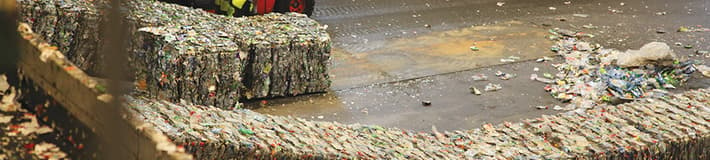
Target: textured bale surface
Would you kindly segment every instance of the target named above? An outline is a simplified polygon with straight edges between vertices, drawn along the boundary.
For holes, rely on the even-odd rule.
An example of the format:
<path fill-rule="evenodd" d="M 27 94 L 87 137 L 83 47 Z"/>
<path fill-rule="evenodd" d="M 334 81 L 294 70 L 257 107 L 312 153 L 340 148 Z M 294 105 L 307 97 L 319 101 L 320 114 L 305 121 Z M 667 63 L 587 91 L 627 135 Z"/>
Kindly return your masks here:
<path fill-rule="evenodd" d="M 99 51 L 100 45 L 99 41 L 100 25 L 103 18 L 98 9 L 101 8 L 91 2 L 84 0 L 18 0 L 20 15 L 22 21 L 31 25 L 33 30 L 44 37 L 44 39 L 53 45 L 57 46 L 61 52 L 65 54 L 70 60 L 85 71 L 94 74 L 101 70 L 97 64 L 100 59 Z"/>
<path fill-rule="evenodd" d="M 231 107 L 235 106 L 239 97 L 248 99 L 287 96 L 326 91 L 330 84 L 327 72 L 330 54 L 330 39 L 323 26 L 301 14 L 270 14 L 243 18 L 226 17 L 183 6 L 147 0 L 133 0 L 125 3 L 126 21 L 131 38 L 128 51 L 132 69 L 134 69 L 139 88 L 145 89 L 154 96 L 159 96 L 173 100 L 184 99 L 197 104 Z M 18 0 L 24 21 L 30 21 L 34 29 L 59 46 L 69 59 L 90 73 L 96 73 L 101 67 L 101 56 L 96 54 L 100 46 L 109 43 L 102 40 L 99 29 L 102 15 L 98 14 L 101 6 L 105 6 L 105 1 L 69 0 L 48 0 L 44 1 L 26 0 Z M 77 37 L 72 39 L 66 37 Z"/>
<path fill-rule="evenodd" d="M 297 95 L 307 93 L 322 92 L 329 88 L 330 83 L 327 73 L 327 69 L 330 53 L 330 39 L 324 28 L 315 21 L 308 19 L 305 15 L 292 13 L 286 14 L 270 14 L 258 16 L 238 18 L 221 16 L 173 4 L 145 1 L 132 1 L 129 19 L 139 26 L 163 26 L 167 28 L 178 28 L 208 38 L 193 42 L 176 45 L 176 47 L 187 49 L 208 45 L 216 47 L 235 47 L 238 53 L 234 53 L 234 59 L 241 61 L 242 72 L 240 76 L 243 84 L 243 95 L 246 99 Z M 187 39 L 196 38 L 192 35 L 178 34 L 166 34 L 166 39 Z M 212 42 L 224 40 L 233 42 L 229 44 L 223 44 Z M 197 51 L 196 54 L 205 54 Z"/>
<path fill-rule="evenodd" d="M 355 124 L 349 125 L 327 122 L 310 121 L 298 118 L 263 115 L 247 110 L 227 111 L 204 106 L 179 104 L 142 98 L 126 97 L 135 116 L 152 124 L 199 159 L 255 158 L 260 159 L 444 159 L 564 159 L 572 158 L 585 159 L 708 159 L 710 155 L 710 109 L 710 90 L 702 89 L 669 96 L 661 99 L 651 99 L 615 106 L 606 106 L 580 113 L 573 112 L 530 119 L 517 123 L 487 124 L 478 129 L 439 133 L 434 127 L 432 133 L 417 133 L 399 129 Z"/>

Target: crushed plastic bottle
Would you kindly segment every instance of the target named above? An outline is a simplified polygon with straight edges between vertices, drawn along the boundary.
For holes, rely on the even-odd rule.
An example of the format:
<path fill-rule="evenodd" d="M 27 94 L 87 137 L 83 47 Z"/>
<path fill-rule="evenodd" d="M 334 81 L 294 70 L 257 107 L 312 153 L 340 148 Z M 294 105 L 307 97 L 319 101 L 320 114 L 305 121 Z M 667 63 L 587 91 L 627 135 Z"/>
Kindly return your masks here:
<path fill-rule="evenodd" d="M 499 84 L 495 84 L 489 83 L 485 86 L 484 90 L 488 92 L 490 92 L 497 91 L 502 89 L 502 86 Z"/>
<path fill-rule="evenodd" d="M 475 81 L 487 81 L 488 79 L 488 77 L 484 74 L 477 74 L 473 76 L 472 75 L 472 79 Z"/>

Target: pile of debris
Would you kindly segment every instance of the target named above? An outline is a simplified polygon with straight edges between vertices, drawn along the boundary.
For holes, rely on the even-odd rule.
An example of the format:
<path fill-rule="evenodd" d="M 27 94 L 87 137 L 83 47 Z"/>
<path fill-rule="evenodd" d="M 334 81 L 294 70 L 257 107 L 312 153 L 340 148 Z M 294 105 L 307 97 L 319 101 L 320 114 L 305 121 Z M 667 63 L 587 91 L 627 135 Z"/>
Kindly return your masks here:
<path fill-rule="evenodd" d="M 269 159 L 404 159 L 460 159 L 464 158 L 477 159 L 544 159 L 581 158 L 601 158 L 668 159 L 674 157 L 688 157 L 692 159 L 710 156 L 710 151 L 706 148 L 710 143 L 710 109 L 707 105 L 710 99 L 710 90 L 704 89 L 671 96 L 660 99 L 653 99 L 616 106 L 601 106 L 592 110 L 547 116 L 535 119 L 525 120 L 521 123 L 505 123 L 497 125 L 485 124 L 482 129 L 478 129 L 440 133 L 434 128 L 432 133 L 417 133 L 399 129 L 355 124 L 349 125 L 327 122 L 308 121 L 300 118 L 269 116 L 242 109 L 229 111 L 196 105 L 178 104 L 144 98 L 126 97 L 127 103 L 135 116 L 148 122 L 170 137 L 177 144 L 200 159 L 217 159 L 246 158 Z"/>
<path fill-rule="evenodd" d="M 221 106 L 230 108 L 236 105 L 239 98 L 249 99 L 296 95 L 324 91 L 329 88 L 330 83 L 327 71 L 330 54 L 330 38 L 325 30 L 327 26 L 323 26 L 302 14 L 293 13 L 283 14 L 274 13 L 265 15 L 239 18 L 222 16 L 183 6 L 147 0 L 133 0 L 125 3 L 126 19 L 131 37 L 128 53 L 132 68 L 135 72 L 138 88 L 147 90 L 154 95 L 160 95 L 172 100 L 185 99 L 198 104 Z M 101 70 L 102 58 L 98 53 L 101 46 L 109 42 L 101 40 L 100 23 L 106 20 L 99 10 L 108 6 L 104 0 L 93 1 L 85 0 L 18 0 L 23 21 L 28 22 L 36 32 L 42 34 L 50 43 L 58 46 L 62 52 L 82 69 L 94 74 Z"/>
<path fill-rule="evenodd" d="M 684 84 L 692 73 L 696 71 L 694 61 L 680 61 L 667 44 L 659 42 L 648 43 L 639 50 L 630 50 L 623 52 L 617 50 L 603 48 L 598 45 L 592 45 L 579 39 L 584 34 L 562 29 L 550 30 L 557 42 L 551 49 L 564 58 L 564 63 L 552 65 L 560 72 L 555 75 L 546 79 L 534 75 L 531 79 L 547 83 L 549 84 L 544 88 L 556 98 L 565 101 L 572 102 L 568 106 L 559 108 L 563 110 L 589 109 L 603 102 L 618 102 L 649 97 L 658 97 L 667 94 L 667 89 L 673 89 L 677 86 Z"/>

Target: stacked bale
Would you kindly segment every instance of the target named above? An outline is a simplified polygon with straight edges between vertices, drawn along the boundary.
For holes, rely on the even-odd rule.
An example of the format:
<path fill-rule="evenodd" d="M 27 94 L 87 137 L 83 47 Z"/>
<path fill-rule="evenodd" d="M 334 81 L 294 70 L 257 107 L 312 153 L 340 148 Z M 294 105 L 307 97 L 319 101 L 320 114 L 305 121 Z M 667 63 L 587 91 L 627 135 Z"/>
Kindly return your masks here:
<path fill-rule="evenodd" d="M 695 90 L 661 99 L 652 99 L 615 106 L 606 106 L 584 112 L 573 112 L 525 120 L 520 123 L 504 123 L 496 125 L 487 124 L 479 129 L 439 133 L 435 128 L 432 133 L 419 133 L 403 130 L 376 126 L 346 125 L 336 123 L 309 121 L 298 118 L 263 115 L 247 110 L 228 111 L 196 105 L 177 104 L 144 98 L 126 97 L 134 115 L 154 125 L 199 159 L 229 159 L 233 158 L 280 159 L 707 159 L 710 154 L 710 109 L 710 89 Z"/>
<path fill-rule="evenodd" d="M 129 60 L 140 88 L 147 89 L 151 95 L 164 97 L 173 100 L 184 99 L 197 104 L 231 107 L 235 106 L 237 98 L 263 98 L 295 95 L 326 91 L 330 84 L 327 72 L 330 50 L 330 39 L 323 26 L 302 14 L 292 13 L 236 18 L 222 16 L 183 6 L 147 0 L 133 0 L 125 3 L 128 28 L 131 35 L 129 53 Z M 106 1 L 70 0 L 48 0 L 44 1 L 26 0 L 18 0 L 21 5 L 23 16 L 27 22 L 39 18 L 33 25 L 36 31 L 44 34 L 67 53 L 67 57 L 83 69 L 95 73 L 101 66 L 100 56 L 96 54 L 101 44 L 110 43 L 100 40 L 99 23 L 101 15 L 97 14 L 97 6 L 104 6 Z M 67 38 L 66 34 L 58 35 L 56 30 L 72 34 L 73 40 Z M 67 21 L 67 25 L 56 25 L 58 21 Z"/>
<path fill-rule="evenodd" d="M 212 35 L 212 37 L 229 39 L 237 45 L 240 52 L 246 54 L 241 56 L 244 71 L 241 75 L 244 86 L 244 97 L 248 99 L 298 95 L 306 93 L 322 92 L 328 89 L 330 82 L 328 78 L 327 69 L 330 53 L 330 39 L 325 29 L 316 22 L 302 14 L 291 13 L 285 14 L 270 14 L 259 16 L 237 18 L 220 16 L 182 6 L 157 2 L 141 1 L 133 1 L 129 18 L 141 27 L 150 25 L 172 27 L 190 27 L 182 29 L 190 30 L 192 28 L 205 28 L 207 32 L 196 31 L 197 34 Z M 195 45 L 186 44 L 182 47 L 191 47 Z"/>
<path fill-rule="evenodd" d="M 212 38 L 207 35 L 197 34 L 193 31 L 202 31 L 206 29 L 198 26 L 189 31 L 180 28 L 158 27 L 141 28 L 139 36 L 145 40 L 142 46 L 150 53 L 158 54 L 144 54 L 137 56 L 132 61 L 136 63 L 138 76 L 145 78 L 146 82 L 152 84 L 144 86 L 149 92 L 176 101 L 180 99 L 201 104 L 225 106 L 225 108 L 231 108 L 238 104 L 240 84 L 239 80 L 240 70 L 240 59 L 236 58 L 239 52 L 237 47 L 233 42 L 222 39 Z M 210 43 L 199 45 L 183 45 L 187 44 L 198 44 L 205 41 L 210 41 Z"/>
<path fill-rule="evenodd" d="M 18 0 L 20 16 L 23 21 L 31 25 L 33 30 L 37 32 L 39 35 L 43 35 L 45 40 L 54 45 L 74 63 L 85 71 L 92 74 L 98 73 L 99 69 L 97 63 L 100 59 L 99 49 L 100 45 L 99 41 L 100 25 L 103 18 L 96 5 L 91 2 L 84 0 Z"/>

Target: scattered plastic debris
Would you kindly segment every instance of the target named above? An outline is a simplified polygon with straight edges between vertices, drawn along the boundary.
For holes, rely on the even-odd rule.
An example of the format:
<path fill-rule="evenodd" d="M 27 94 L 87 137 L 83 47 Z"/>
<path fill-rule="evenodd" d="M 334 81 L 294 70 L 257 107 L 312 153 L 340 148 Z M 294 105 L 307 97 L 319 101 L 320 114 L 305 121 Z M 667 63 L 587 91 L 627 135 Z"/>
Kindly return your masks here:
<path fill-rule="evenodd" d="M 690 27 L 683 26 L 679 27 L 678 32 L 710 32 L 710 28 L 705 28 L 699 25 L 695 27 L 690 26 Z"/>
<path fill-rule="evenodd" d="M 475 81 L 487 81 L 488 79 L 488 77 L 486 75 L 482 74 L 478 74 L 473 76 L 472 75 L 472 79 Z"/>
<path fill-rule="evenodd" d="M 13 112 L 18 110 L 19 108 L 20 110 L 21 105 L 20 103 L 16 101 L 17 91 L 14 88 L 10 87 L 9 89 L 9 93 L 4 94 L 0 94 L 2 97 L 0 101 L 0 111 L 7 112 Z"/>
<path fill-rule="evenodd" d="M 586 18 L 587 18 L 591 15 L 585 14 L 573 14 L 573 16 L 577 17 Z"/>
<path fill-rule="evenodd" d="M 33 154 L 37 155 L 37 157 L 42 157 L 43 159 L 52 160 L 58 160 L 65 159 L 67 155 L 67 154 L 61 151 L 60 148 L 55 145 L 51 143 L 42 142 L 44 143 L 37 144 L 32 147 L 34 147 Z"/>
<path fill-rule="evenodd" d="M 499 84 L 495 84 L 489 83 L 485 86 L 484 90 L 488 92 L 490 92 L 497 91 L 502 89 L 502 86 Z"/>
<path fill-rule="evenodd" d="M 600 27 L 596 26 L 592 25 L 594 24 L 585 24 L 587 25 L 582 25 L 583 28 L 590 29 L 596 29 Z"/>
<path fill-rule="evenodd" d="M 10 85 L 8 84 L 6 75 L 2 74 L 0 74 L 0 95 L 3 95 L 5 91 L 7 91 L 10 87 Z"/>
<path fill-rule="evenodd" d="M 516 74 L 508 73 L 502 73 L 502 74 L 498 76 L 501 80 L 507 80 L 517 77 L 517 75 Z"/>
<path fill-rule="evenodd" d="M 506 63 L 510 62 L 514 62 L 521 59 L 520 57 L 514 56 L 509 56 L 509 57 L 501 59 L 500 58 L 500 62 Z"/>
<path fill-rule="evenodd" d="M 10 122 L 13 118 L 13 116 L 7 116 L 0 114 L 0 123 L 6 123 Z"/>
<path fill-rule="evenodd" d="M 550 79 L 536 76 L 538 75 L 536 74 L 531 74 L 530 76 L 530 80 L 536 81 L 548 84 L 552 84 L 556 82 L 557 81 Z"/>
<path fill-rule="evenodd" d="M 500 59 L 500 62 L 504 63 L 515 62 L 515 60 L 506 58 L 502 59 Z"/>
<path fill-rule="evenodd" d="M 481 95 L 482 94 L 481 91 L 474 86 L 472 86 L 469 88 L 471 93 L 477 95 Z"/>
<path fill-rule="evenodd" d="M 598 45 L 591 45 L 578 39 L 578 32 L 561 29 L 555 29 L 550 33 L 565 36 L 558 40 L 556 45 L 552 47 L 566 61 L 561 64 L 553 64 L 559 72 L 555 76 L 546 73 L 543 78 L 536 75 L 531 75 L 531 79 L 550 84 L 544 87 L 554 98 L 571 103 L 561 109 L 566 110 L 589 109 L 603 102 L 610 102 L 618 100 L 630 100 L 652 96 L 661 95 L 649 92 L 654 89 L 671 89 L 683 84 L 695 70 L 693 61 L 680 62 L 666 43 L 654 42 L 645 45 L 640 49 L 623 52 L 616 50 L 603 48 Z"/>
<path fill-rule="evenodd" d="M 565 110 L 566 109 L 558 105 L 555 105 L 553 108 L 553 110 L 559 110 L 557 111 L 561 110 Z"/>
<path fill-rule="evenodd" d="M 43 142 L 48 138 L 59 138 L 61 134 L 46 134 L 53 132 L 52 128 L 44 124 L 40 124 L 37 118 L 38 115 L 28 112 L 28 110 L 21 108 L 19 103 L 15 99 L 20 96 L 13 87 L 8 84 L 6 76 L 0 76 L 0 85 L 7 84 L 7 87 L 1 87 L 0 93 L 10 91 L 10 94 L 0 94 L 2 111 L 0 111 L 0 160 L 11 159 L 48 159 L 55 160 L 66 159 L 67 154 L 54 144 Z"/>
<path fill-rule="evenodd" d="M 550 61 L 551 61 L 554 59 L 546 56 L 541 57 L 543 58 L 539 58 L 535 61 L 541 63 L 543 62 Z"/>
<path fill-rule="evenodd" d="M 501 7 L 506 3 L 504 2 L 497 2 L 496 5 L 500 7 Z"/>
<path fill-rule="evenodd" d="M 479 51 L 480 49 L 479 48 L 475 46 L 471 46 L 470 49 L 473 51 Z"/>
<path fill-rule="evenodd" d="M 665 15 L 668 13 L 664 11 L 665 12 L 656 12 L 655 14 L 659 16 Z"/>

